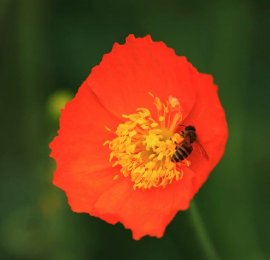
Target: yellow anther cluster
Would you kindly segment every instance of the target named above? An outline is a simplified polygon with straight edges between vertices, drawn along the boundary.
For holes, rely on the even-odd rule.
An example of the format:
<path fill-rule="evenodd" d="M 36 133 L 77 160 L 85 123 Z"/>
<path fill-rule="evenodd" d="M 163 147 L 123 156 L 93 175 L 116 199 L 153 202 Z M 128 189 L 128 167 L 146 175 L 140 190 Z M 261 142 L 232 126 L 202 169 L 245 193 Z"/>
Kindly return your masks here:
<path fill-rule="evenodd" d="M 176 144 L 183 142 L 183 137 L 173 131 L 182 119 L 179 101 L 173 97 L 169 97 L 168 101 L 164 104 L 159 99 L 151 94 L 154 99 L 154 103 L 157 110 L 157 119 L 155 120 L 148 109 L 144 108 L 138 108 L 136 113 L 122 116 L 127 120 L 123 123 L 119 124 L 115 132 L 116 136 L 113 140 L 106 141 L 111 151 L 110 156 L 110 161 L 114 161 L 113 166 L 120 165 L 122 174 L 126 177 L 130 176 L 133 183 L 134 189 L 138 188 L 147 189 L 155 187 L 164 187 L 175 179 L 178 180 L 182 178 L 182 171 L 176 168 L 176 164 L 170 160 L 175 151 Z"/>

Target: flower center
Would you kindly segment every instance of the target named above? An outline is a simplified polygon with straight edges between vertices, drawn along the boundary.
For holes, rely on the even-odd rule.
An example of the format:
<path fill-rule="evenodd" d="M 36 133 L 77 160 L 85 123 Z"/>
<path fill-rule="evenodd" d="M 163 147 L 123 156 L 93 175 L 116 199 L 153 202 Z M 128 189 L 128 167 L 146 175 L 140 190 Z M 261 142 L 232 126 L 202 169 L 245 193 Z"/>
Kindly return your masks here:
<path fill-rule="evenodd" d="M 130 176 L 133 183 L 133 188 L 148 189 L 154 187 L 165 187 L 174 180 L 180 180 L 184 173 L 181 169 L 181 164 L 189 165 L 190 163 L 186 160 L 176 163 L 171 160 L 176 148 L 176 144 L 183 142 L 183 137 L 174 131 L 182 120 L 182 116 L 180 104 L 177 98 L 170 97 L 166 103 L 162 103 L 158 97 L 154 97 L 150 92 L 150 94 L 154 99 L 154 104 L 157 110 L 156 117 L 152 116 L 150 111 L 145 108 L 138 108 L 134 114 L 122 115 L 125 120 L 125 122 L 119 124 L 115 132 L 116 136 L 113 140 L 108 140 L 103 144 L 108 145 L 111 151 L 110 156 L 110 161 L 114 160 L 113 166 L 120 165 L 122 174 L 126 177 Z M 116 179 L 118 176 L 114 176 Z"/>

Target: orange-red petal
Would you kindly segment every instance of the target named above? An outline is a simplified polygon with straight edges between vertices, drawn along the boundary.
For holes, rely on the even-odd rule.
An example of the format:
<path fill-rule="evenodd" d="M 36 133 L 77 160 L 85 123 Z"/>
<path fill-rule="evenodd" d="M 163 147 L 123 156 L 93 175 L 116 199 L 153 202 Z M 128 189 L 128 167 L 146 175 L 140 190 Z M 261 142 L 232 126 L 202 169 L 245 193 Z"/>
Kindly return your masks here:
<path fill-rule="evenodd" d="M 212 76 L 200 73 L 194 70 L 194 85 L 197 91 L 196 100 L 195 104 L 191 112 L 184 122 L 185 125 L 195 125 L 200 143 L 207 153 L 209 160 L 204 157 L 198 145 L 194 144 L 195 148 L 189 158 L 191 162 L 191 169 L 195 172 L 193 184 L 193 194 L 195 194 L 208 177 L 212 169 L 214 168 L 221 158 L 224 152 L 228 136 L 228 130 L 227 123 L 224 111 L 218 97 L 218 88 L 213 82 Z"/>
<path fill-rule="evenodd" d="M 115 126 L 119 123 L 112 114 L 105 110 L 85 81 L 80 88 L 75 98 L 67 104 L 61 115 L 59 132 L 50 145 L 52 151 L 51 155 L 56 161 L 57 165 L 57 169 L 55 173 L 53 183 L 67 192 L 68 196 L 71 192 L 74 199 L 76 192 L 80 198 L 80 187 L 76 186 L 79 182 L 82 186 L 88 179 L 90 175 L 94 177 L 88 181 L 95 183 L 100 182 L 106 190 L 106 186 L 103 182 L 109 182 L 113 183 L 112 179 L 115 173 L 115 169 L 112 169 L 109 160 L 109 151 L 107 147 L 103 146 L 104 141 L 111 137 L 111 133 L 105 129 L 105 125 Z M 88 200 L 82 197 L 77 201 L 72 199 L 72 207 L 77 208 L 76 203 L 81 203 L 81 199 Z M 109 175 L 109 180 L 103 178 L 102 172 L 106 172 L 105 176 Z"/>
<path fill-rule="evenodd" d="M 180 101 L 183 109 L 184 117 L 189 113 L 193 106 L 195 101 L 195 90 L 192 81 L 192 65 L 187 61 L 185 57 L 176 55 L 173 49 L 169 48 L 162 42 L 153 42 L 150 36 L 140 38 L 136 38 L 132 35 L 128 36 L 124 45 L 114 44 L 112 51 L 108 54 L 104 55 L 100 64 L 93 69 L 87 80 L 88 84 L 95 93 L 105 107 L 116 115 L 120 117 L 123 113 L 128 114 L 133 113 L 139 107 L 152 107 L 152 98 L 148 93 L 150 92 L 159 97 L 162 101 L 166 101 L 169 96 L 176 96 Z"/>
<path fill-rule="evenodd" d="M 114 223 L 116 219 L 122 223 L 127 228 L 132 230 L 134 240 L 135 239 L 139 239 L 144 236 L 147 235 L 158 237 L 162 237 L 165 229 L 168 224 L 179 210 L 185 210 L 188 208 L 191 197 L 193 172 L 188 167 L 182 180 L 178 182 L 174 182 L 165 188 L 161 188 L 146 190 L 133 190 L 133 184 L 128 177 L 109 188 L 97 201 L 95 207 L 99 216 L 110 223 Z"/>

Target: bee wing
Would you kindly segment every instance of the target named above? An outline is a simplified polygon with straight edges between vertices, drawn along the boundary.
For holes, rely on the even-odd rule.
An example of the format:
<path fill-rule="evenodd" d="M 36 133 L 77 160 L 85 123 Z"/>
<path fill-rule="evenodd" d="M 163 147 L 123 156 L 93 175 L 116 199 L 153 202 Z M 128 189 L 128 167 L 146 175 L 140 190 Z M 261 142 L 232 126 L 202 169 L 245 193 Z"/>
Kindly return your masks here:
<path fill-rule="evenodd" d="M 199 141 L 198 139 L 196 142 L 196 146 L 197 145 L 199 150 L 200 150 L 201 153 L 204 158 L 204 159 L 209 160 L 209 157 L 206 151 L 202 145 Z"/>

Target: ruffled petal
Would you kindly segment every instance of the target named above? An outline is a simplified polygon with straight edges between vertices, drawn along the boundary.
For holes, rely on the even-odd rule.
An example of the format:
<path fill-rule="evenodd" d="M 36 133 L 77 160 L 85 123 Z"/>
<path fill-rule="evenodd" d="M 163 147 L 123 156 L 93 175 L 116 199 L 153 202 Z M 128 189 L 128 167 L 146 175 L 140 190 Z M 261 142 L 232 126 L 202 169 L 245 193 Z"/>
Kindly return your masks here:
<path fill-rule="evenodd" d="M 115 220 L 120 221 L 127 228 L 132 230 L 134 240 L 135 239 L 139 239 L 144 236 L 147 235 L 158 237 L 162 237 L 165 229 L 168 224 L 179 210 L 184 210 L 188 208 L 192 193 L 192 181 L 194 174 L 189 168 L 186 167 L 184 176 L 181 181 L 176 181 L 164 188 L 160 188 L 147 190 L 133 190 L 133 185 L 129 178 L 125 178 L 109 189 L 98 199 L 95 205 L 96 211 L 101 218 L 110 223 L 115 223 Z"/>
<path fill-rule="evenodd" d="M 194 143 L 195 148 L 189 158 L 191 162 L 191 168 L 195 173 L 193 184 L 193 193 L 195 194 L 208 177 L 211 171 L 217 164 L 223 155 L 228 136 L 228 130 L 227 123 L 224 111 L 218 97 L 217 87 L 213 82 L 212 76 L 194 71 L 194 85 L 197 89 L 196 102 L 191 112 L 184 122 L 185 125 L 194 125 L 196 128 L 200 145 Z M 209 161 L 204 157 L 200 147 L 201 145 L 206 152 L 209 158 Z"/>
<path fill-rule="evenodd" d="M 175 96 L 180 100 L 183 110 L 183 118 L 189 113 L 195 102 L 195 91 L 192 82 L 192 75 L 193 67 L 184 57 L 180 57 L 176 55 L 173 49 L 169 48 L 162 42 L 153 42 L 150 36 L 140 38 L 136 38 L 132 35 L 128 36 L 124 45 L 115 44 L 111 52 L 103 56 L 101 63 L 93 69 L 87 80 L 88 84 L 98 97 L 105 107 L 119 117 L 124 113 L 127 114 L 133 113 L 139 107 L 149 107 L 153 102 L 152 97 L 150 97 L 149 92 L 159 97 L 162 101 L 166 101 L 169 96 Z"/>
<path fill-rule="evenodd" d="M 63 169 L 59 168 L 56 172 L 56 176 L 64 172 L 66 177 L 62 178 L 54 178 L 54 184 L 63 189 L 66 193 L 68 200 L 70 206 L 74 212 L 83 213 L 87 213 L 93 216 L 101 217 L 96 212 L 94 205 L 101 195 L 113 186 L 118 184 L 119 180 L 114 180 L 113 177 L 119 173 L 119 169 L 111 168 L 100 170 L 95 172 L 91 171 L 86 171 L 78 169 L 76 172 L 76 174 L 68 169 L 69 168 Z M 118 219 L 116 219 L 110 223 L 116 223 Z"/>
<path fill-rule="evenodd" d="M 110 152 L 107 146 L 102 145 L 105 141 L 112 137 L 112 133 L 106 130 L 104 126 L 109 125 L 114 127 L 119 123 L 113 115 L 106 111 L 86 83 L 85 81 L 80 88 L 75 98 L 67 104 L 61 114 L 59 135 L 50 143 L 51 153 L 51 157 L 55 159 L 57 164 L 57 169 L 55 173 L 53 181 L 55 185 L 61 187 L 64 191 L 73 190 L 74 194 L 80 190 L 76 186 L 79 179 L 81 184 L 93 175 L 99 181 L 102 177 L 95 173 L 107 169 L 105 173 L 111 172 L 110 176 L 111 182 L 116 170 L 111 168 L 111 164 L 108 159 Z M 87 204 L 87 197 L 84 202 Z M 94 181 L 93 177 L 90 181 Z"/>

